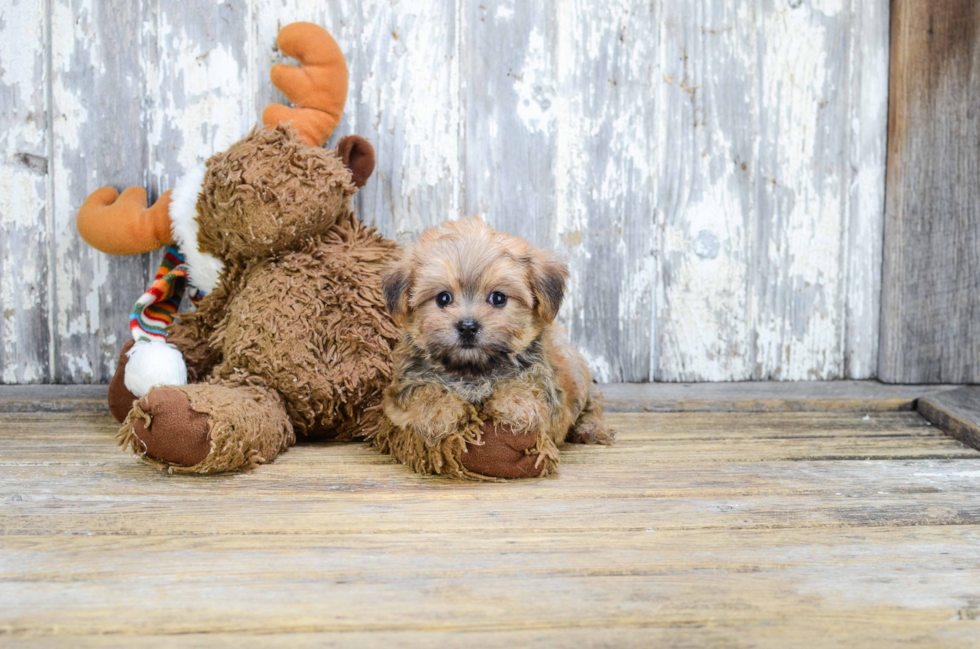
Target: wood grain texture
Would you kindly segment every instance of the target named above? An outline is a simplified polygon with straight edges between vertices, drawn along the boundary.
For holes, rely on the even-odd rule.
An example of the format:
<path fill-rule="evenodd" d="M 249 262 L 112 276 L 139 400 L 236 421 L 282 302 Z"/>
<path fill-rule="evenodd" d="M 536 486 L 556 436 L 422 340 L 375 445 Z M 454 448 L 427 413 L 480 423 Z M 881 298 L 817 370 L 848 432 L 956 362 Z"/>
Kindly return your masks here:
<path fill-rule="evenodd" d="M 151 256 L 112 257 L 93 250 L 78 237 L 74 222 L 78 206 L 91 191 L 110 184 L 120 189 L 133 185 L 144 185 L 150 161 L 145 144 L 143 47 L 139 26 L 145 16 L 141 3 L 118 3 L 107 0 L 55 0 L 50 3 L 51 41 L 51 82 L 52 193 L 49 207 L 53 212 L 49 242 L 52 248 L 50 277 L 52 381 L 71 383 L 105 382 L 111 377 L 121 345 L 128 335 L 128 311 L 149 284 L 159 260 Z"/>
<path fill-rule="evenodd" d="M 850 5 L 852 25 L 848 53 L 847 76 L 849 96 L 846 133 L 841 144 L 847 147 L 848 164 L 842 165 L 841 172 L 848 180 L 842 184 L 842 193 L 846 241 L 842 269 L 845 279 L 843 376 L 849 378 L 876 376 L 878 364 L 883 244 L 887 135 L 879 126 L 888 120 L 888 84 L 890 29 L 890 3 L 886 1 L 855 2 Z"/>
<path fill-rule="evenodd" d="M 980 382 L 980 213 L 977 179 L 980 175 L 980 118 L 976 112 L 980 97 L 980 8 L 970 0 L 935 2 L 899 0 L 893 1 L 887 199 L 879 374 L 883 380 L 897 382 Z"/>
<path fill-rule="evenodd" d="M 917 409 L 920 414 L 952 437 L 976 449 L 980 449 L 980 387 L 970 386 L 951 391 L 939 393 L 919 400 Z"/>
<path fill-rule="evenodd" d="M 873 321 L 861 316 L 873 311 L 877 288 L 866 275 L 862 304 L 854 304 L 853 285 L 848 287 L 848 254 L 874 265 L 880 256 L 880 224 L 883 196 L 881 187 L 885 140 L 880 130 L 870 146 L 850 148 L 851 138 L 861 138 L 861 128 L 850 118 L 854 110 L 876 111 L 878 121 L 885 119 L 886 35 L 887 2 L 846 2 L 787 3 L 789 10 L 764 11 L 760 18 L 759 75 L 763 80 L 758 100 L 759 148 L 754 180 L 760 218 L 753 219 L 750 327 L 756 337 L 753 378 L 821 379 L 830 376 L 846 376 L 845 365 L 850 345 L 850 364 L 869 373 L 874 355 Z M 848 303 L 857 310 L 859 338 L 847 340 Z M 866 94 L 855 80 L 860 74 L 873 75 L 881 84 Z M 851 220 L 862 222 L 866 236 L 850 236 Z M 860 20 L 869 13 L 866 5 L 873 7 L 871 20 Z"/>
<path fill-rule="evenodd" d="M 501 228 L 562 251 L 573 271 L 562 319 L 600 381 L 868 378 L 877 370 L 888 50 L 888 0 L 788 0 L 735 4 L 719 0 L 522 2 L 250 0 L 237 3 L 137 1 L 123 6 L 98 0 L 52 0 L 47 5 L 19 2 L 3 10 L 18 18 L 2 25 L 18 35 L 4 51 L 3 101 L 16 105 L 0 125 L 4 148 L 3 245 L 13 263 L 3 262 L 2 382 L 108 382 L 126 329 L 126 315 L 159 263 L 153 254 L 120 260 L 94 252 L 78 240 L 72 221 L 82 197 L 101 184 L 146 186 L 152 198 L 173 185 L 187 167 L 248 132 L 266 102 L 283 99 L 267 80 L 272 63 L 288 61 L 273 44 L 280 26 L 297 19 L 318 22 L 333 32 L 349 61 L 350 91 L 344 119 L 333 139 L 355 132 L 370 138 L 379 154 L 375 175 L 355 200 L 362 218 L 401 242 L 411 241 L 423 228 L 462 214 L 479 214 Z M 28 122 L 28 115 L 43 114 L 48 101 L 50 119 Z M 48 157 L 48 175 L 37 173 Z"/>
<path fill-rule="evenodd" d="M 574 345 L 581 350 L 598 380 L 652 380 L 656 363 L 653 335 L 660 323 L 655 310 L 655 286 L 661 271 L 657 256 L 656 183 L 657 132 L 666 113 L 657 93 L 662 8 L 655 2 L 558 2 L 558 57 L 560 92 L 558 99 L 557 228 L 562 250 L 566 252 L 571 274 L 564 316 Z"/>
<path fill-rule="evenodd" d="M 46 85 L 49 42 L 44 4 L 25 1 L 0 5 L 0 318 L 0 383 L 50 382 L 51 378 L 49 312 L 49 242 L 51 234 L 48 196 L 51 189 L 50 159 L 49 98 Z M 22 47 L 27 41 L 32 47 Z"/>
<path fill-rule="evenodd" d="M 155 646 L 233 642 L 246 646 L 400 645 L 561 646 L 854 646 L 859 645 L 972 646 L 978 628 L 980 513 L 974 498 L 980 454 L 943 434 L 914 412 L 880 413 L 612 414 L 609 421 L 621 434 L 616 447 L 567 447 L 559 475 L 544 480 L 497 484 L 466 484 L 416 475 L 361 444 L 303 444 L 249 475 L 166 476 L 116 448 L 112 437 L 117 425 L 105 415 L 79 413 L 0 413 L 0 642 L 7 646 Z"/>
<path fill-rule="evenodd" d="M 459 57 L 462 105 L 460 168 L 462 183 L 461 213 L 480 216 L 501 230 L 519 233 L 537 245 L 553 247 L 558 243 L 555 229 L 558 66 L 556 48 L 559 36 L 555 13 L 558 5 L 549 1 L 533 2 L 504 1 L 488 3 L 461 3 Z"/>
<path fill-rule="evenodd" d="M 760 10 L 756 5 L 700 1 L 691 4 L 663 2 L 660 66 L 653 80 L 664 105 L 659 112 L 657 199 L 660 228 L 656 249 L 661 253 L 661 277 L 657 279 L 656 376 L 657 380 L 692 381 L 752 378 L 757 350 L 750 307 L 754 291 L 752 265 L 764 261 L 751 256 L 753 227 L 772 217 L 759 209 L 755 179 L 758 163 L 757 149 L 761 144 L 758 124 L 760 65 L 757 42 L 760 37 Z M 787 7 L 770 7 L 766 12 L 788 13 Z"/>
<path fill-rule="evenodd" d="M 606 412 L 822 412 L 829 411 L 882 412 L 915 410 L 920 399 L 958 389 L 956 385 L 894 385 L 871 381 L 829 381 L 822 382 L 654 383 L 601 384 Z M 75 410 L 107 412 L 107 385 L 2 385 L 0 389 L 0 412 L 61 412 Z"/>
<path fill-rule="evenodd" d="M 160 0 L 141 0 L 144 14 L 141 30 L 141 69 L 145 98 L 142 113 L 142 136 L 149 160 L 147 179 L 152 198 L 173 187 L 187 170 L 235 142 L 256 125 L 258 111 L 251 99 L 251 69 L 258 63 L 252 49 L 252 17 L 248 3 L 216 3 L 210 0 L 193 0 L 177 3 Z M 151 261 L 159 263 L 158 255 L 151 255 Z"/>
<path fill-rule="evenodd" d="M 825 382 L 771 382 L 608 384 L 600 386 L 604 396 L 606 411 L 623 412 L 804 412 L 839 411 L 871 412 L 913 410 L 921 398 L 937 395 L 956 389 L 953 385 L 932 385 L 926 386 L 888 385 L 873 381 L 829 381 Z"/>
<path fill-rule="evenodd" d="M 665 3 L 662 84 L 665 123 L 659 206 L 663 211 L 661 279 L 658 286 L 657 378 L 672 381 L 751 379 L 812 380 L 871 376 L 875 357 L 875 314 L 882 198 L 884 133 L 872 125 L 884 121 L 887 32 L 883 24 L 888 14 L 887 1 L 735 4 L 724 2 Z"/>
<path fill-rule="evenodd" d="M 825 620 L 806 618 L 792 621 L 769 618 L 759 621 L 748 619 L 730 622 L 722 627 L 696 616 L 670 616 L 657 623 L 632 623 L 631 628 L 611 629 L 595 623 L 595 618 L 574 622 L 563 621 L 563 628 L 547 628 L 545 623 L 522 624 L 517 631 L 512 625 L 501 626 L 492 623 L 468 628 L 459 643 L 495 649 L 528 645 L 570 648 L 639 647 L 660 646 L 701 647 L 706 646 L 733 647 L 733 628 L 753 636 L 753 646 L 780 648 L 793 645 L 801 635 L 809 640 L 808 647 L 839 646 L 836 642 L 848 642 L 857 645 L 877 645 L 916 646 L 916 641 L 928 647 L 928 638 L 941 638 L 943 647 L 971 647 L 976 629 L 972 624 L 955 625 L 935 617 L 902 620 L 900 611 L 881 609 L 850 618 L 841 610 L 834 616 L 834 628 L 828 632 Z M 311 624 L 304 633 L 252 633 L 237 631 L 181 634 L 179 645 L 190 647 L 210 647 L 214 646 L 307 648 L 361 646 L 433 647 L 447 642 L 447 634 L 441 624 L 421 625 L 410 631 L 360 631 L 336 627 L 318 634 Z M 87 635 L 83 639 L 45 636 L 43 645 L 54 647 L 130 647 L 134 637 L 128 635 Z M 173 635 L 139 635 L 140 647 L 172 647 L 177 641 Z M 37 638 L 24 640 L 18 637 L 7 642 L 8 647 L 37 647 Z M 974 609 L 964 609 L 961 614 L 968 617 Z"/>
<path fill-rule="evenodd" d="M 349 101 L 354 103 L 356 132 L 372 141 L 379 156 L 374 178 L 359 192 L 358 209 L 365 220 L 400 242 L 410 241 L 423 229 L 460 215 L 460 88 L 458 40 L 459 3 L 453 0 L 415 0 L 408 2 L 355 3 L 357 37 L 353 49 L 354 73 Z"/>

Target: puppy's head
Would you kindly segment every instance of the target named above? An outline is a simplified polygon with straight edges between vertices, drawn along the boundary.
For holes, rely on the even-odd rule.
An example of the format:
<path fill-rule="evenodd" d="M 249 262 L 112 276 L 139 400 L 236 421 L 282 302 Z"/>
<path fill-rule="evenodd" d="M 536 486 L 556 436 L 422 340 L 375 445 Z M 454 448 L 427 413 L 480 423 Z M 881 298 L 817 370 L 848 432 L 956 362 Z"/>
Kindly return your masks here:
<path fill-rule="evenodd" d="M 479 374 L 525 350 L 555 318 L 563 297 L 568 270 L 550 252 L 536 248 L 522 239 L 494 231 L 476 217 L 457 221 L 450 221 L 424 232 L 416 245 L 406 250 L 402 258 L 383 278 L 387 307 L 397 324 L 403 327 L 416 346 L 425 351 L 431 360 L 456 373 Z"/>

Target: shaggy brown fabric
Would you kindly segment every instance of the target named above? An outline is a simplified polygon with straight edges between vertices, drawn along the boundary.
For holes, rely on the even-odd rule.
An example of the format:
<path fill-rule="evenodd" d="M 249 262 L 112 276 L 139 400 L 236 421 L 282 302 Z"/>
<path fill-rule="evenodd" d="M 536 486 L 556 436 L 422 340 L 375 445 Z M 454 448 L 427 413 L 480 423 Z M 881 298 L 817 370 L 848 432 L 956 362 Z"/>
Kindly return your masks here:
<path fill-rule="evenodd" d="M 253 259 L 268 256 L 301 246 L 303 241 L 326 232 L 350 211 L 350 197 L 356 191 L 351 172 L 334 152 L 309 146 L 283 123 L 272 129 L 255 129 L 245 138 L 208 160 L 203 189 L 197 205 L 199 225 L 198 241 L 202 250 L 223 259 Z"/>
<path fill-rule="evenodd" d="M 227 383 L 261 385 L 281 395 L 292 423 L 299 433 L 334 431 L 341 440 L 370 434 L 377 426 L 380 413 L 368 414 L 380 404 L 382 392 L 392 377 L 391 354 L 400 335 L 385 312 L 379 269 L 396 257 L 397 246 L 349 216 L 322 238 L 310 240 L 302 249 L 247 265 L 241 274 L 227 282 L 232 298 L 226 315 L 209 341 L 212 347 L 220 349 L 222 361 L 212 372 Z"/>
<path fill-rule="evenodd" d="M 133 421 L 133 442 L 137 448 L 142 447 L 141 453 L 155 459 L 179 465 L 192 466 L 204 460 L 210 452 L 209 423 L 208 416 L 193 409 L 186 394 L 176 389 L 162 387 L 153 389 L 139 401 L 138 405 L 144 416 Z"/>
<path fill-rule="evenodd" d="M 124 382 L 126 366 L 129 360 L 127 354 L 134 344 L 136 340 L 128 340 L 122 347 L 115 372 L 108 389 L 108 402 L 110 413 L 120 424 L 125 420 L 136 398 L 126 387 Z"/>
<path fill-rule="evenodd" d="M 238 286 L 241 269 L 240 265 L 228 265 L 219 284 L 212 292 L 201 299 L 194 310 L 177 314 L 177 320 L 167 328 L 169 342 L 180 350 L 186 363 L 189 384 L 206 380 L 215 365 L 221 362 L 221 348 L 210 344 L 210 339 L 216 329 L 226 316 L 228 304 L 232 296 L 228 291 L 228 286 Z"/>
<path fill-rule="evenodd" d="M 159 468 L 178 473 L 210 473 L 240 469 L 250 469 L 273 458 L 295 442 L 295 436 L 280 399 L 275 393 L 255 387 L 197 384 L 164 388 L 164 390 L 184 393 L 192 410 L 205 416 L 208 424 L 209 440 L 209 453 L 194 465 L 185 466 L 178 461 L 151 456 L 140 440 L 136 425 L 142 420 L 144 427 L 163 424 L 170 429 L 174 424 L 159 421 L 170 416 L 188 417 L 185 411 L 160 408 L 153 414 L 143 409 L 143 399 L 134 406 L 118 435 L 121 446 L 129 446 L 147 462 Z M 160 389 L 156 387 L 150 394 Z"/>
<path fill-rule="evenodd" d="M 198 203 L 199 247 L 225 263 L 217 287 L 199 302 L 196 311 L 181 314 L 168 331 L 169 339 L 185 357 L 190 385 L 166 388 L 175 391 L 161 406 L 153 398 L 134 405 L 120 432 L 121 443 L 131 446 L 148 462 L 175 472 L 212 472 L 247 468 L 272 459 L 296 440 L 294 431 L 346 439 L 378 436 L 382 427 L 381 396 L 392 375 L 392 350 L 400 336 L 385 311 L 380 278 L 382 269 L 397 257 L 397 245 L 358 222 L 350 211 L 350 196 L 358 189 L 339 154 L 303 144 L 288 127 L 281 125 L 268 130 L 256 130 L 226 151 L 210 158 Z M 370 144 L 355 138 L 344 150 L 347 159 L 365 180 L 373 168 Z M 207 419 L 206 436 L 199 419 L 191 411 Z"/>
<path fill-rule="evenodd" d="M 326 433 L 343 440 L 377 435 L 382 423 L 381 396 L 392 375 L 391 355 L 400 335 L 385 312 L 379 270 L 397 255 L 397 246 L 348 215 L 324 236 L 307 240 L 302 249 L 266 259 L 228 266 L 217 289 L 202 300 L 196 312 L 185 314 L 172 327 L 169 340 L 182 351 L 188 366 L 189 381 L 221 382 L 223 386 L 191 385 L 173 388 L 190 394 L 194 411 L 208 413 L 212 452 L 202 459 L 175 454 L 172 450 L 149 451 L 139 441 L 138 421 L 148 413 L 137 405 L 123 428 L 122 438 L 151 463 L 178 472 L 213 472 L 248 467 L 271 459 L 294 440 L 293 426 L 303 433 Z M 254 406 L 256 392 L 264 395 L 264 415 Z M 236 413 L 243 408 L 252 414 L 245 418 Z M 213 405 L 218 394 L 222 407 Z M 288 443 L 281 432 L 288 429 Z"/>
<path fill-rule="evenodd" d="M 200 312 L 193 312 L 185 314 L 180 314 L 177 320 L 168 327 L 168 335 L 167 342 L 172 344 L 182 353 L 187 369 L 187 379 L 190 384 L 201 381 L 208 376 L 214 364 L 220 361 L 220 350 L 212 348 L 208 345 L 208 333 L 199 326 L 203 323 L 201 319 L 194 317 Z"/>
<path fill-rule="evenodd" d="M 481 427 L 482 437 L 482 444 L 466 443 L 466 450 L 461 456 L 461 462 L 468 470 L 481 475 L 503 478 L 520 478 L 539 476 L 545 468 L 544 462 L 539 461 L 540 456 L 528 454 L 537 446 L 537 436 L 534 432 L 514 433 L 507 425 L 495 426 L 488 422 Z"/>

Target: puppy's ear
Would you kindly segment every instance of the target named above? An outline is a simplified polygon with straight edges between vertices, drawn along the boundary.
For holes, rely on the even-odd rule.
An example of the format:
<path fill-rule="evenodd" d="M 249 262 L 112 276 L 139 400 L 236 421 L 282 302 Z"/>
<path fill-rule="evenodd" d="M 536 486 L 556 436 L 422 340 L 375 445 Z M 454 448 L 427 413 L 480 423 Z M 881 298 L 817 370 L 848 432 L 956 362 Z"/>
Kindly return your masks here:
<path fill-rule="evenodd" d="M 537 302 L 536 309 L 541 318 L 548 323 L 553 323 L 563 300 L 568 272 L 566 266 L 555 257 L 553 253 L 538 249 L 533 251 L 529 257 L 531 287 Z"/>
<path fill-rule="evenodd" d="M 354 184 L 359 188 L 364 186 L 373 172 L 375 165 L 375 151 L 369 141 L 360 136 L 350 135 L 342 138 L 337 144 L 337 152 L 346 167 L 351 171 Z"/>
<path fill-rule="evenodd" d="M 387 309 L 397 324 L 401 324 L 407 315 L 408 307 L 409 288 L 411 277 L 409 266 L 406 262 L 399 262 L 398 264 L 390 267 L 382 277 L 382 283 Z"/>

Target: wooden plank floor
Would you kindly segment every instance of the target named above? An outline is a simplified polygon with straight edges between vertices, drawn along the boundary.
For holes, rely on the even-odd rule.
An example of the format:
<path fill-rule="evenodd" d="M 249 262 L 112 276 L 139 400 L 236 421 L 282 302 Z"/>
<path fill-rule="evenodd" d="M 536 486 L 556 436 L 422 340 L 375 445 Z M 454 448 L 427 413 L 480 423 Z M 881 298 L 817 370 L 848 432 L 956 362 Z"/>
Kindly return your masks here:
<path fill-rule="evenodd" d="M 302 445 L 249 475 L 189 477 L 162 475 L 114 446 L 114 423 L 101 412 L 0 413 L 0 645 L 151 646 L 222 644 L 312 646 L 390 643 L 395 646 L 854 646 L 859 644 L 977 646 L 980 629 L 980 453 L 940 433 L 915 412 L 612 413 L 608 416 L 621 435 L 616 447 L 567 447 L 559 475 L 544 480 L 499 484 L 465 484 L 416 476 L 361 444 Z"/>

